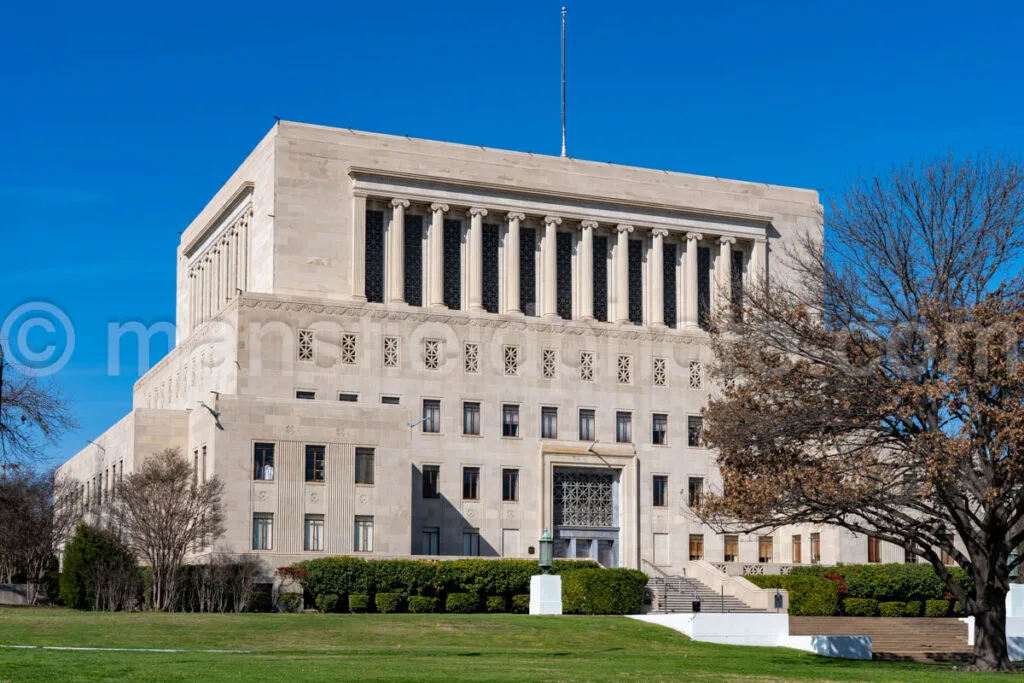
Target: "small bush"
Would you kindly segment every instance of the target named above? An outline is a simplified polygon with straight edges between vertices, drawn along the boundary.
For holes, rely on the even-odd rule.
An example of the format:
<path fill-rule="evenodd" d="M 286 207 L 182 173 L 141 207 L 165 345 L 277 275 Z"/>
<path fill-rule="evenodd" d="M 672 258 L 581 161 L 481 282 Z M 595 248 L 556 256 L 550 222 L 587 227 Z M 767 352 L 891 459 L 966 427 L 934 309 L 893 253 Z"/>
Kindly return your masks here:
<path fill-rule="evenodd" d="M 909 617 L 920 617 L 922 612 L 922 601 L 909 601 L 905 603 L 904 616 Z"/>
<path fill-rule="evenodd" d="M 562 587 L 563 611 L 567 614 L 638 614 L 642 610 L 644 594 L 648 577 L 641 571 L 625 569 L 582 569 L 562 574 Z"/>
<path fill-rule="evenodd" d="M 408 600 L 408 608 L 410 613 L 431 613 L 436 611 L 437 607 L 437 598 L 424 596 L 410 596 Z"/>
<path fill-rule="evenodd" d="M 950 602 L 946 600 L 938 600 L 930 599 L 925 602 L 924 617 L 937 618 L 946 617 L 950 611 Z"/>
<path fill-rule="evenodd" d="M 355 613 L 368 611 L 370 603 L 369 595 L 365 594 L 349 594 L 348 601 L 349 611 Z"/>
<path fill-rule="evenodd" d="M 507 611 L 507 599 L 503 596 L 488 596 L 485 601 L 485 610 L 489 613 L 503 613 Z"/>
<path fill-rule="evenodd" d="M 870 598 L 847 598 L 843 603 L 843 611 L 845 615 L 859 617 L 873 617 L 878 615 L 878 601 Z"/>
<path fill-rule="evenodd" d="M 839 584 L 834 581 L 810 575 L 792 573 L 788 575 L 757 575 L 743 577 L 760 587 L 767 589 L 778 588 L 787 590 L 789 594 L 789 614 L 793 616 L 831 616 L 837 612 L 839 597 Z"/>
<path fill-rule="evenodd" d="M 278 610 L 281 612 L 297 612 L 302 609 L 303 601 L 302 593 L 279 593 L 278 598 Z"/>
<path fill-rule="evenodd" d="M 331 612 L 335 610 L 339 601 L 339 596 L 335 594 L 328 594 L 324 595 L 318 595 L 315 600 L 316 609 L 321 613 Z"/>
<path fill-rule="evenodd" d="M 403 595 L 400 593 L 378 593 L 375 597 L 375 602 L 378 612 L 383 614 L 394 613 L 400 611 Z"/>
<path fill-rule="evenodd" d="M 884 602 L 879 603 L 879 612 L 882 617 L 901 617 L 905 616 L 906 606 L 906 602 L 894 601 Z"/>
<path fill-rule="evenodd" d="M 477 595 L 470 593 L 449 593 L 446 602 L 446 611 L 450 613 L 474 613 L 477 609 L 478 603 L 478 599 Z"/>
<path fill-rule="evenodd" d="M 517 594 L 512 597 L 511 605 L 512 607 L 511 612 L 518 614 L 529 614 L 530 598 L 529 594 Z"/>
<path fill-rule="evenodd" d="M 954 617 L 961 617 L 966 616 L 966 611 L 962 603 L 958 601 L 954 601 L 952 611 Z"/>

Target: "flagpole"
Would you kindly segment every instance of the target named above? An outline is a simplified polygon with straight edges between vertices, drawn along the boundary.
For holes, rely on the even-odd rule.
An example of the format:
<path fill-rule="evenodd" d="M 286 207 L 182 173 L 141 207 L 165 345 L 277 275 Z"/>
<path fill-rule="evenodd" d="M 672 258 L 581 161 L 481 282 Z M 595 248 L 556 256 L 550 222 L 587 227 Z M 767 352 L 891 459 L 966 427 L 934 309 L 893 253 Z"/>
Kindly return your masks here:
<path fill-rule="evenodd" d="M 561 150 L 561 157 L 567 157 L 566 140 L 566 56 L 565 47 L 566 25 L 566 7 L 562 6 L 561 15 L 562 20 L 561 25 L 561 127 L 562 131 Z"/>

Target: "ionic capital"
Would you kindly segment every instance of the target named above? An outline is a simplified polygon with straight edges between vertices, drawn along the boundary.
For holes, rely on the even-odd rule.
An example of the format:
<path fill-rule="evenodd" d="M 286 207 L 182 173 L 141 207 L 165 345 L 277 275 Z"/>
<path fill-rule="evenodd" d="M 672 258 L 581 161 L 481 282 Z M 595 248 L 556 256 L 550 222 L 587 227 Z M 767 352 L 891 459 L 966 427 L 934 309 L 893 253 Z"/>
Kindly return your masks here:
<path fill-rule="evenodd" d="M 390 202 L 390 206 L 393 208 L 401 208 L 404 210 L 410 206 L 410 202 L 408 199 L 400 198 L 393 198 Z"/>
<path fill-rule="evenodd" d="M 668 236 L 669 232 L 666 228 L 654 228 L 651 232 L 653 237 L 659 237 L 663 238 Z"/>
<path fill-rule="evenodd" d="M 508 212 L 506 218 L 510 221 L 524 221 L 526 217 L 524 213 L 520 212 Z"/>
<path fill-rule="evenodd" d="M 450 208 L 448 204 L 440 203 L 433 203 L 429 205 L 432 212 L 439 212 L 444 213 L 448 212 Z"/>
<path fill-rule="evenodd" d="M 562 218 L 557 216 L 545 216 L 543 220 L 545 225 L 553 225 L 558 226 L 562 224 Z"/>
<path fill-rule="evenodd" d="M 634 230 L 634 226 L 626 224 L 619 224 L 616 228 L 617 232 L 621 234 L 622 233 L 632 233 Z"/>
<path fill-rule="evenodd" d="M 594 230 L 598 228 L 598 222 L 594 220 L 584 220 L 580 222 L 580 227 L 583 229 L 587 229 Z"/>
<path fill-rule="evenodd" d="M 735 244 L 736 238 L 732 236 L 721 236 L 719 242 L 723 245 L 730 245 Z"/>
<path fill-rule="evenodd" d="M 685 234 L 688 241 L 698 241 L 703 240 L 704 236 L 700 233 L 694 232 L 689 232 Z"/>
<path fill-rule="evenodd" d="M 476 207 L 470 207 L 467 211 L 468 215 L 472 217 L 485 217 L 488 215 L 488 211 L 484 208 Z"/>

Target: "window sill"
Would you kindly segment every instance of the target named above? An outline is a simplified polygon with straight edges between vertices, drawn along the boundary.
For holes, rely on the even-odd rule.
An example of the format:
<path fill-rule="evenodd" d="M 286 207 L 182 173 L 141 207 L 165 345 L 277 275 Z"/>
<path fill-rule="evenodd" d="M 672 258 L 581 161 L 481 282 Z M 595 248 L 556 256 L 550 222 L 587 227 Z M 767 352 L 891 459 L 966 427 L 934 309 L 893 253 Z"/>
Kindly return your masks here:
<path fill-rule="evenodd" d="M 501 439 L 506 440 L 522 440 L 523 438 L 524 437 L 518 436 L 508 436 L 502 435 Z"/>
<path fill-rule="evenodd" d="M 479 434 L 471 434 L 463 433 L 462 435 L 463 437 L 474 438 L 483 438 L 483 435 Z"/>
<path fill-rule="evenodd" d="M 356 487 L 369 488 L 374 488 L 375 484 L 371 483 L 364 483 L 356 482 L 355 485 Z"/>
<path fill-rule="evenodd" d="M 311 485 L 325 486 L 326 485 L 326 481 L 304 481 L 304 484 Z"/>
<path fill-rule="evenodd" d="M 275 483 L 275 479 L 253 479 L 252 481 L 255 483 Z"/>

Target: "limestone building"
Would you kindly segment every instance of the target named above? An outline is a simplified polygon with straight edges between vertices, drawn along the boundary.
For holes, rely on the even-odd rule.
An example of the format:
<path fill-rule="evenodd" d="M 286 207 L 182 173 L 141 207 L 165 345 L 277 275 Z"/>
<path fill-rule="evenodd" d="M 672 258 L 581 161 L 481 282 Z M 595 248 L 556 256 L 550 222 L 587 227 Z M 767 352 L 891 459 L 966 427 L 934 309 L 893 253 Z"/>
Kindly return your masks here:
<path fill-rule="evenodd" d="M 534 557 L 538 536 L 550 527 L 560 556 L 593 558 L 604 564 L 675 574 L 689 563 L 707 561 L 726 571 L 743 565 L 864 561 L 870 543 L 833 529 L 799 526 L 763 536 L 721 536 L 704 527 L 690 510 L 695 498 L 720 485 L 713 453 L 702 446 L 700 412 L 709 395 L 707 336 L 702 327 L 719 297 L 741 302 L 745 283 L 786 275 L 772 257 L 801 231 L 821 232 L 819 202 L 813 191 L 292 123 L 279 122 L 183 233 L 177 253 L 177 336 L 175 348 L 134 385 L 133 411 L 64 466 L 81 483 L 89 509 L 99 509 L 139 460 L 170 446 L 187 453 L 201 479 L 217 475 L 226 483 L 227 533 L 210 548 L 264 556 L 269 569 L 317 555 Z M 881 559 L 903 561 L 902 550 L 883 547 Z"/>

